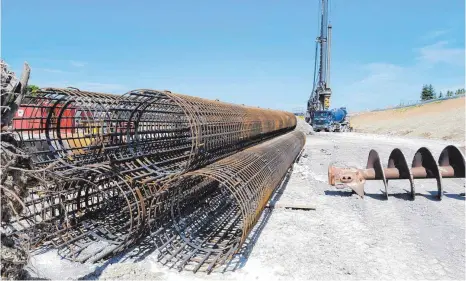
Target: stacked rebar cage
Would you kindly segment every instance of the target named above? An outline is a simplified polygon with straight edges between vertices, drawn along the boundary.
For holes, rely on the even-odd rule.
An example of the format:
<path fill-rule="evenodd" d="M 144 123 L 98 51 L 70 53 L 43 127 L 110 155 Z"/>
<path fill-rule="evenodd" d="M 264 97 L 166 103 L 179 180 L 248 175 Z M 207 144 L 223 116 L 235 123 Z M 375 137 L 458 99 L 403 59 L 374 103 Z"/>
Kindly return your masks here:
<path fill-rule="evenodd" d="M 296 116 L 287 112 L 236 105 L 168 92 L 143 89 L 132 91 L 122 96 L 81 91 L 77 89 L 44 88 L 25 98 L 13 121 L 14 132 L 20 148 L 31 158 L 31 171 L 40 181 L 30 188 L 23 212 L 19 214 L 7 225 L 1 225 L 11 235 L 28 235 L 32 251 L 42 251 L 56 247 L 64 258 L 81 262 L 99 261 L 126 249 L 146 237 L 153 237 L 153 247 L 157 248 L 164 263 L 182 269 L 211 271 L 231 258 L 241 247 L 275 188 L 281 181 L 303 147 L 305 138 L 301 132 L 290 132 L 296 127 Z"/>

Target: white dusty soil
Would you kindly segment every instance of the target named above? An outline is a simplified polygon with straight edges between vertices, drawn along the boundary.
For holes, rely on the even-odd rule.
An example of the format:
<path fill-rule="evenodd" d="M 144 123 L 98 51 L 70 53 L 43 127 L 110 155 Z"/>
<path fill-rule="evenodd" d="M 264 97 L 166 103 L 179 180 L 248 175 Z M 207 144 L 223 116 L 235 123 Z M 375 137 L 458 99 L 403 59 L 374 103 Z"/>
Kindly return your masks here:
<path fill-rule="evenodd" d="M 329 163 L 333 162 L 338 166 L 365 167 L 370 149 L 376 149 L 385 164 L 392 149 L 401 148 L 409 164 L 417 148 L 424 146 L 430 148 L 436 158 L 448 143 L 438 140 L 410 139 L 353 133 L 316 133 L 307 137 L 304 153 L 294 168 L 291 177 L 278 201 L 282 204 L 307 204 L 315 206 L 316 210 L 309 211 L 282 209 L 273 209 L 248 258 L 243 261 L 243 266 L 235 271 L 213 274 L 182 272 L 167 268 L 157 262 L 155 252 L 139 262 L 129 259 L 122 261 L 119 256 L 109 262 L 95 265 L 77 264 L 61 260 L 52 252 L 33 257 L 34 276 L 57 279 L 141 279 L 164 280 L 257 280 L 364 279 L 465 279 L 465 200 L 457 194 L 465 191 L 464 179 L 444 179 L 444 197 L 442 201 L 435 200 L 437 188 L 434 180 L 415 180 L 417 195 L 415 201 L 409 201 L 405 195 L 410 185 L 405 181 L 389 181 L 389 200 L 382 200 L 383 183 L 377 181 L 366 183 L 366 198 L 360 199 L 348 190 L 338 190 L 327 184 L 327 170 Z"/>

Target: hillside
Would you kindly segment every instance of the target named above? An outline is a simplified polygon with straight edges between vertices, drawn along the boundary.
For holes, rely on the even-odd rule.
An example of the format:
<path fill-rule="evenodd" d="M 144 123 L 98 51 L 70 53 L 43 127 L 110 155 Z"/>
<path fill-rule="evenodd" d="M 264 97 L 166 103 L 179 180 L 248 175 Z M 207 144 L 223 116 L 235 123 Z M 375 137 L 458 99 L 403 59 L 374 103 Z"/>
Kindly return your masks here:
<path fill-rule="evenodd" d="M 351 117 L 350 121 L 356 132 L 374 133 L 427 138 L 447 140 L 464 143 L 465 139 L 465 97 L 429 103 L 422 105 L 417 105 L 403 108 L 372 112 L 368 112 L 357 114 Z"/>

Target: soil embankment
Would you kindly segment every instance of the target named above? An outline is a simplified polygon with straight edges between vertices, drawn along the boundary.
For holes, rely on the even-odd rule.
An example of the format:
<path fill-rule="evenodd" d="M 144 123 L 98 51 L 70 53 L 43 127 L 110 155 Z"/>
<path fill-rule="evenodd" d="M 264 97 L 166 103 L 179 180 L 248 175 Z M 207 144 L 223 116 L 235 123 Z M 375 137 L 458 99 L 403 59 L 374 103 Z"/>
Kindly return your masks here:
<path fill-rule="evenodd" d="M 367 112 L 358 114 L 350 118 L 351 124 L 356 132 L 396 135 L 402 136 L 419 137 L 434 139 L 440 139 L 464 143 L 465 139 L 465 97 L 458 98 L 402 108 L 385 110 L 376 112 Z"/>

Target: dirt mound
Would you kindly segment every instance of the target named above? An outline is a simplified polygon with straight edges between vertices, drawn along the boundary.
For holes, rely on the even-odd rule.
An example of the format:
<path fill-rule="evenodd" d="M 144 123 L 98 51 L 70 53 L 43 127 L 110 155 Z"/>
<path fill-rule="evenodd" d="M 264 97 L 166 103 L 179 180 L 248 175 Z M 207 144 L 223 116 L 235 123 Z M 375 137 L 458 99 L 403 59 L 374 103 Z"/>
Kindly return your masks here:
<path fill-rule="evenodd" d="M 356 132 L 361 132 L 396 135 L 448 140 L 465 143 L 465 97 L 453 99 L 429 103 L 427 104 L 375 112 L 371 112 L 361 113 L 351 117 L 350 121 Z"/>
<path fill-rule="evenodd" d="M 311 125 L 305 122 L 304 118 L 298 117 L 297 118 L 297 123 L 296 130 L 298 130 L 302 132 L 307 135 L 312 134 L 314 134 L 314 131 Z"/>

